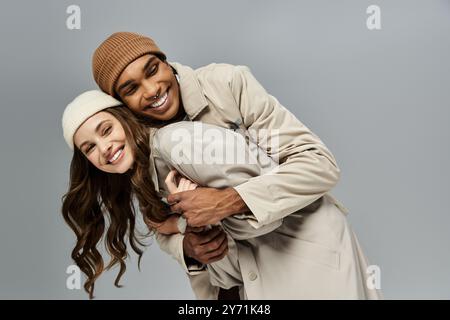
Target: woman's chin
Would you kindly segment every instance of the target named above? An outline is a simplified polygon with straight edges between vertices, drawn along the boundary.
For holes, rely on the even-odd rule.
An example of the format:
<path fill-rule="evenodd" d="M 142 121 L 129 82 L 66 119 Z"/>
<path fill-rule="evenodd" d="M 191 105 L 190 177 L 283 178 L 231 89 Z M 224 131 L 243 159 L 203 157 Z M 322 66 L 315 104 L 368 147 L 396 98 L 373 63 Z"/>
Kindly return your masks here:
<path fill-rule="evenodd" d="M 109 173 L 118 174 L 123 174 L 129 171 L 133 167 L 134 159 L 126 159 L 126 158 L 122 160 L 122 163 L 118 164 L 118 165 L 111 168 L 107 168 L 109 169 L 108 171 Z"/>
<path fill-rule="evenodd" d="M 131 168 L 132 169 L 134 161 L 133 160 L 133 159 L 129 160 L 128 162 L 124 162 L 124 163 L 118 171 L 120 171 L 121 172 L 117 172 L 121 174 L 128 172 Z"/>

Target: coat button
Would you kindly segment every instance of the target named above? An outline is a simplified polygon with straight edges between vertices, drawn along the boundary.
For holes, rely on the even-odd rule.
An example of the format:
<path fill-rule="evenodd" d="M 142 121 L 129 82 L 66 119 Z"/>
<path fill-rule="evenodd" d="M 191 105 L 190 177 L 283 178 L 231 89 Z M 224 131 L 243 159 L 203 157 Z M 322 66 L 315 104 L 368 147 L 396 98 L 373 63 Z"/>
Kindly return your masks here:
<path fill-rule="evenodd" d="M 257 274 L 253 272 L 249 272 L 249 277 L 250 281 L 253 281 L 257 279 Z"/>

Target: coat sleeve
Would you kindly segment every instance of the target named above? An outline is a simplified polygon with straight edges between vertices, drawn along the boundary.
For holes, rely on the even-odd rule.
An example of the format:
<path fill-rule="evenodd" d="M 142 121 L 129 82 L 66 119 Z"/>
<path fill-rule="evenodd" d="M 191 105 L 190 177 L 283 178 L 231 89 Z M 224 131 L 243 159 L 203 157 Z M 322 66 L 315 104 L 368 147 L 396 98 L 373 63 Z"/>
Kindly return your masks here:
<path fill-rule="evenodd" d="M 180 234 L 166 235 L 156 232 L 155 238 L 161 250 L 165 252 L 171 256 L 179 263 L 182 268 L 188 275 L 192 276 L 197 275 L 201 273 L 207 272 L 206 265 L 200 263 L 192 259 L 185 261 L 183 249 L 183 241 L 184 235 Z"/>
<path fill-rule="evenodd" d="M 209 129 L 214 129 L 217 134 L 214 144 L 220 147 L 225 146 L 227 150 L 234 149 L 234 145 L 226 145 L 231 141 L 240 141 L 244 147 L 239 150 L 244 153 L 242 157 L 252 156 L 249 146 L 245 144 L 245 139 L 240 135 L 230 130 L 206 124 L 191 122 L 178 122 L 159 129 L 152 140 L 155 155 L 157 166 L 159 171 L 163 171 L 158 167 L 165 165 L 174 168 L 186 177 L 200 185 L 220 188 L 237 185 L 261 173 L 262 168 L 269 168 L 269 160 L 264 161 L 261 165 L 262 155 L 258 160 L 253 159 L 252 163 L 244 164 L 219 164 L 213 161 L 197 163 L 188 158 L 188 154 L 184 153 L 182 159 L 173 156 L 172 152 L 180 149 L 180 137 L 186 138 L 181 146 L 190 150 L 201 151 L 210 144 L 208 140 L 194 133 L 198 126 L 204 127 L 198 130 Z M 192 259 L 185 261 L 183 249 L 183 234 L 164 235 L 157 232 L 155 238 L 161 249 L 175 259 L 186 273 L 191 277 L 207 272 L 206 266 Z M 222 221 L 222 225 L 229 236 L 236 240 L 243 240 L 258 237 L 273 231 L 281 225 L 281 220 L 262 226 L 255 226 L 251 225 L 257 220 L 248 219 L 246 215 L 241 215 L 228 218 Z M 194 277 L 198 280 L 203 277 Z"/>
<path fill-rule="evenodd" d="M 248 132 L 249 136 L 254 138 L 256 143 L 275 161 L 279 164 L 277 170 L 271 173 L 251 178 L 246 182 L 234 187 L 251 211 L 260 225 L 265 225 L 282 218 L 310 204 L 321 197 L 336 185 L 340 175 L 340 171 L 334 157 L 321 140 L 303 124 L 290 112 L 279 103 L 276 98 L 270 95 L 253 76 L 247 66 L 236 66 L 229 84 L 231 91 L 242 116 L 243 125 Z"/>
<path fill-rule="evenodd" d="M 169 235 L 165 235 L 158 233 L 156 233 L 155 237 L 161 249 L 173 257 L 181 266 L 187 274 L 189 280 L 194 293 L 197 299 L 206 300 L 217 300 L 219 289 L 219 287 L 212 285 L 210 279 L 210 274 L 205 265 L 192 262 L 187 264 L 184 259 L 182 244 L 183 239 L 183 235 L 179 234 Z"/>
<path fill-rule="evenodd" d="M 256 145 L 248 144 L 242 135 L 231 130 L 205 123 L 184 121 L 168 125 L 158 131 L 154 137 L 153 145 L 162 161 L 156 163 L 164 163 L 175 169 L 184 176 L 204 187 L 223 188 L 236 186 L 245 182 L 268 171 L 276 165 L 265 153 L 255 152 Z M 274 220 L 264 225 L 258 225 L 253 215 L 240 214 L 232 216 L 222 220 L 222 225 L 229 235 L 236 240 L 244 240 L 261 236 L 271 232 L 282 224 L 282 219 Z M 227 161 L 227 156 L 234 155 L 233 161 Z M 246 161 L 236 161 L 238 159 Z"/>

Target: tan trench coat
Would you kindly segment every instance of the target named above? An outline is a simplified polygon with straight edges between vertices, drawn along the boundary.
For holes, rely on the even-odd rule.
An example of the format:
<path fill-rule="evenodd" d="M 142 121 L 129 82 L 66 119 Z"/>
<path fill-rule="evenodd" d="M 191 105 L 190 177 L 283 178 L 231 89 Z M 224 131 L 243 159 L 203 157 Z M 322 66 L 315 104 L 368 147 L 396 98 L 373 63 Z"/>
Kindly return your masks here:
<path fill-rule="evenodd" d="M 183 256 L 183 234 L 168 236 L 157 234 L 156 238 L 162 250 L 173 256 L 188 274 L 194 292 L 199 299 L 217 299 L 218 285 L 228 287 L 242 281 L 241 297 L 249 299 L 380 299 L 382 294 L 377 290 L 368 289 L 366 285 L 368 263 L 345 216 L 346 210 L 329 192 L 339 179 L 339 169 L 333 156 L 320 139 L 285 108 L 258 83 L 247 67 L 222 64 L 214 64 L 195 70 L 177 63 L 171 63 L 180 76 L 181 97 L 189 120 L 235 129 L 238 134 L 248 137 L 250 131 L 268 129 L 264 132 L 278 141 L 276 149 L 266 144 L 257 143 L 270 158 L 275 159 L 276 171 L 256 165 L 216 165 L 211 166 L 173 163 L 170 152 L 174 144 L 170 140 L 170 133 L 177 125 L 151 130 L 150 141 L 153 152 L 150 158 L 150 168 L 155 187 L 162 197 L 167 196 L 164 179 L 169 169 L 165 164 L 175 168 L 187 177 L 203 186 L 218 187 L 234 186 L 253 214 L 234 216 L 223 221 L 225 231 L 234 239 L 229 239 L 230 252 L 227 258 L 210 266 L 209 271 L 203 266 L 186 265 Z M 221 268 L 226 272 L 221 279 Z"/>

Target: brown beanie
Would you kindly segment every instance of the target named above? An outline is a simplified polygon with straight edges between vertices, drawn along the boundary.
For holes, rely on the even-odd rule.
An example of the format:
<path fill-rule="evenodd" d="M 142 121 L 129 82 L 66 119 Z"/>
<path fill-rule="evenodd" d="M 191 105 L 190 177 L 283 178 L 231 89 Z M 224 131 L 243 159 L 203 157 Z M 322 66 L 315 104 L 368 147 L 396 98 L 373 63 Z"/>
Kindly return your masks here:
<path fill-rule="evenodd" d="M 102 90 L 110 95 L 115 96 L 114 87 L 122 71 L 132 62 L 138 58 L 146 54 L 155 54 L 166 61 L 166 56 L 158 47 L 152 39 L 135 33 L 127 32 L 117 32 L 108 37 L 95 51 L 92 60 L 92 68 L 95 81 Z"/>

